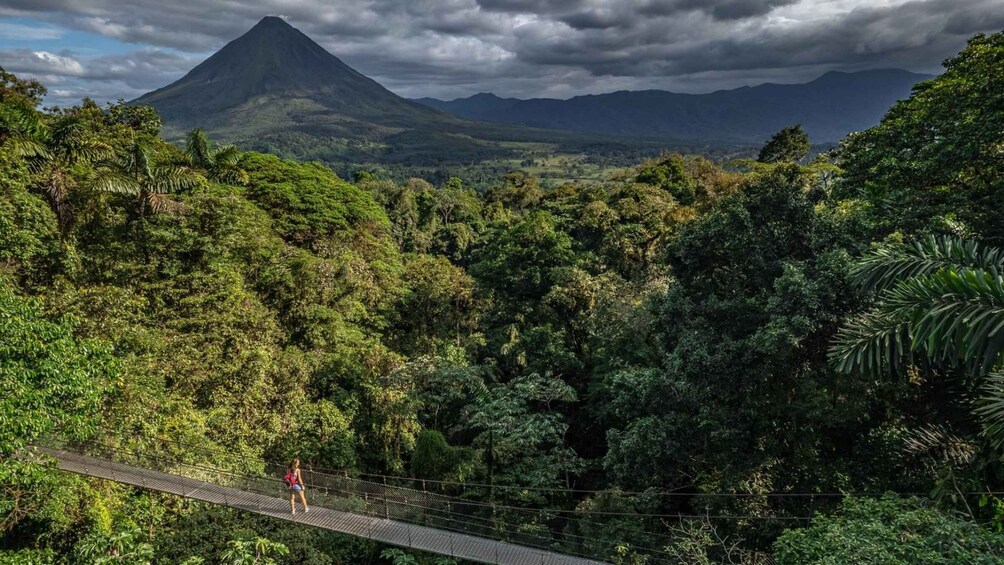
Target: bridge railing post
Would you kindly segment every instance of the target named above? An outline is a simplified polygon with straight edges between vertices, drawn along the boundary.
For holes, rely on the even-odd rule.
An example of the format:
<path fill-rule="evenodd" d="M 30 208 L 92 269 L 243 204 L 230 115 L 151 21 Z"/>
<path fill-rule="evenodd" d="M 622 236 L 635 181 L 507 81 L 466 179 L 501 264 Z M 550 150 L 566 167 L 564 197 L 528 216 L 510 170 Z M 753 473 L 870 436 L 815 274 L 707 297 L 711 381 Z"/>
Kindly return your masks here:
<path fill-rule="evenodd" d="M 384 512 L 385 518 L 389 518 L 389 501 L 387 485 L 387 479 L 385 475 L 383 478 L 383 492 L 384 508 Z"/>

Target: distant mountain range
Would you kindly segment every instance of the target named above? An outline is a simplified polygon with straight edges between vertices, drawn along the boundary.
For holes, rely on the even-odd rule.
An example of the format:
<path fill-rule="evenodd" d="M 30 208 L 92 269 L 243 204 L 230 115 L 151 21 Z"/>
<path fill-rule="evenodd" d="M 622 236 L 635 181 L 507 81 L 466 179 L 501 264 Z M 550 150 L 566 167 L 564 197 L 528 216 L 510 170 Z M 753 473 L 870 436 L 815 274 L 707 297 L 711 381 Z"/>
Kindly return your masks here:
<path fill-rule="evenodd" d="M 802 84 L 764 84 L 703 94 L 683 94 L 657 90 L 623 91 L 606 94 L 579 96 L 566 100 L 542 98 L 525 100 L 499 97 L 487 92 L 450 101 L 427 98 L 416 99 L 422 104 L 471 119 L 605 135 L 629 136 L 673 140 L 720 142 L 760 142 L 785 126 L 800 122 L 813 142 L 835 142 L 852 132 L 874 126 L 894 102 L 908 97 L 914 84 L 933 77 L 903 70 L 891 69 L 850 73 L 830 72 L 810 82 Z"/>
<path fill-rule="evenodd" d="M 167 137 L 178 138 L 184 131 L 200 126 L 218 140 L 238 143 L 246 148 L 323 161 L 392 162 L 419 164 L 466 163 L 492 158 L 519 156 L 519 144 L 547 142 L 557 144 L 607 143 L 596 137 L 509 125 L 470 121 L 403 98 L 353 69 L 279 17 L 266 17 L 243 35 L 227 44 L 176 82 L 141 96 L 133 103 L 153 105 L 165 120 Z"/>
<path fill-rule="evenodd" d="M 667 148 L 706 152 L 758 144 L 780 128 L 801 121 L 815 142 L 837 140 L 847 132 L 874 125 L 892 102 L 908 95 L 912 84 L 927 77 L 897 70 L 848 74 L 830 73 L 806 85 L 767 85 L 693 96 L 659 91 L 623 92 L 561 100 L 506 100 L 487 94 L 449 102 L 427 99 L 416 101 L 404 99 L 353 69 L 279 17 L 267 17 L 172 84 L 146 94 L 133 102 L 153 105 L 165 120 L 165 136 L 177 139 L 188 129 L 201 127 L 217 140 L 291 157 L 335 163 L 395 163 L 421 166 L 476 163 L 489 159 L 510 159 L 543 152 L 567 152 L 629 156 Z"/>

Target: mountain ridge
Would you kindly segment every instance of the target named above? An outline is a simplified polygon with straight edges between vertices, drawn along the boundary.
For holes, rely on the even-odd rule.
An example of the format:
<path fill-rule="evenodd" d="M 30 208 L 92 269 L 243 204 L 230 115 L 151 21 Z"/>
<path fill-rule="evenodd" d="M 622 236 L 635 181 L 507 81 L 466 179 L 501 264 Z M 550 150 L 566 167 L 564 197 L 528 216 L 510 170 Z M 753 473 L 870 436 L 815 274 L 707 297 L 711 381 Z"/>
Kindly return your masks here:
<path fill-rule="evenodd" d="M 281 18 L 267 16 L 241 36 L 233 40 L 175 82 L 141 96 L 131 103 L 152 105 L 165 120 L 164 136 L 177 141 L 189 129 L 200 127 L 218 141 L 235 143 L 247 149 L 276 153 L 284 157 L 329 162 L 373 162 L 433 165 L 479 162 L 488 159 L 518 158 L 528 144 L 545 144 L 580 151 L 582 147 L 611 146 L 622 150 L 626 141 L 552 130 L 537 130 L 523 126 L 472 121 L 403 98 L 352 68 Z M 631 142 L 632 147 L 648 147 L 645 141 Z"/>
<path fill-rule="evenodd" d="M 153 105 L 165 120 L 165 137 L 177 140 L 188 130 L 199 126 L 218 141 L 292 158 L 338 163 L 376 163 L 420 165 L 470 164 L 490 160 L 520 159 L 528 153 L 620 154 L 671 149 L 687 152 L 710 152 L 757 145 L 782 127 L 801 121 L 815 143 L 833 142 L 855 128 L 873 126 L 894 100 L 905 95 L 921 75 L 899 76 L 893 88 L 881 87 L 882 97 L 862 96 L 877 82 L 828 73 L 813 83 L 795 86 L 805 90 L 796 103 L 782 95 L 793 85 L 769 85 L 698 95 L 668 93 L 664 91 L 626 91 L 561 100 L 500 98 L 488 92 L 452 102 L 404 99 L 354 69 L 281 18 L 266 17 L 171 84 L 145 94 L 132 102 Z M 795 111 L 802 107 L 810 115 L 824 112 L 838 117 L 821 126 Z M 853 107 L 864 99 L 863 110 Z"/>
<path fill-rule="evenodd" d="M 830 71 L 809 82 L 789 84 L 769 83 L 703 93 L 682 93 L 653 89 L 580 95 L 566 99 L 546 98 L 508 98 L 482 92 L 469 97 L 446 101 L 433 98 L 420 98 L 415 101 L 465 118 L 596 134 L 702 141 L 758 142 L 791 123 L 802 123 L 814 142 L 836 142 L 848 133 L 873 126 L 896 100 L 906 98 L 914 85 L 933 76 L 897 69 L 875 69 L 855 72 Z"/>

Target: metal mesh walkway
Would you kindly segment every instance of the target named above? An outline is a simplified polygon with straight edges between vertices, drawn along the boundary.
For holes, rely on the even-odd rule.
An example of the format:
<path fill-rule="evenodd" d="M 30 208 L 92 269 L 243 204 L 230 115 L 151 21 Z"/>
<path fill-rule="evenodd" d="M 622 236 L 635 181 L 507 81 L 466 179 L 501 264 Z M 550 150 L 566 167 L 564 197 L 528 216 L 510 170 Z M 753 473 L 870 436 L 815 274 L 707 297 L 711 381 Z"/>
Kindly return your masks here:
<path fill-rule="evenodd" d="M 56 459 L 58 469 L 222 505 L 280 519 L 361 537 L 388 544 L 420 550 L 470 561 L 500 565 L 603 565 L 598 561 L 524 546 L 390 519 L 369 516 L 312 505 L 308 514 L 300 510 L 294 515 L 290 513 L 288 499 L 261 493 L 262 490 L 277 492 L 274 484 L 256 485 L 246 482 L 246 489 L 221 485 L 191 477 L 153 470 L 63 450 L 38 447 L 35 452 Z"/>

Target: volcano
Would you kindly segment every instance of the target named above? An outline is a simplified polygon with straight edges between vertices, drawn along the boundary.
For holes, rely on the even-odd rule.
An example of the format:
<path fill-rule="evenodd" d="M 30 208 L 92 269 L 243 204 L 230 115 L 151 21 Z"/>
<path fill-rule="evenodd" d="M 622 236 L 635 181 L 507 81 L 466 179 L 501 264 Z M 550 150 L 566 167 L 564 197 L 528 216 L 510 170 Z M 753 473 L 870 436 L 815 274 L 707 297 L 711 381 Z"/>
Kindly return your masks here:
<path fill-rule="evenodd" d="M 244 148 L 276 153 L 288 157 L 335 162 L 395 162 L 415 164 L 463 163 L 508 156 L 515 151 L 509 141 L 538 142 L 559 142 L 582 138 L 560 132 L 535 130 L 525 127 L 472 121 L 402 98 L 350 67 L 280 17 L 265 17 L 248 32 L 232 41 L 174 83 L 139 97 L 134 103 L 153 105 L 165 120 L 165 137 L 179 139 L 186 130 L 201 126 L 217 141 L 236 143 Z"/>
<path fill-rule="evenodd" d="M 273 128 L 279 125 L 294 126 L 316 112 L 332 113 L 350 121 L 362 118 L 372 119 L 391 126 L 418 125 L 437 118 L 449 118 L 441 113 L 402 98 L 350 67 L 282 19 L 270 16 L 263 19 L 245 34 L 229 43 L 176 82 L 142 96 L 135 102 L 154 106 L 169 125 L 192 126 L 208 120 L 213 123 L 247 122 L 239 114 L 268 115 L 267 127 Z M 275 124 L 276 113 L 285 113 L 289 119 L 287 124 Z"/>

